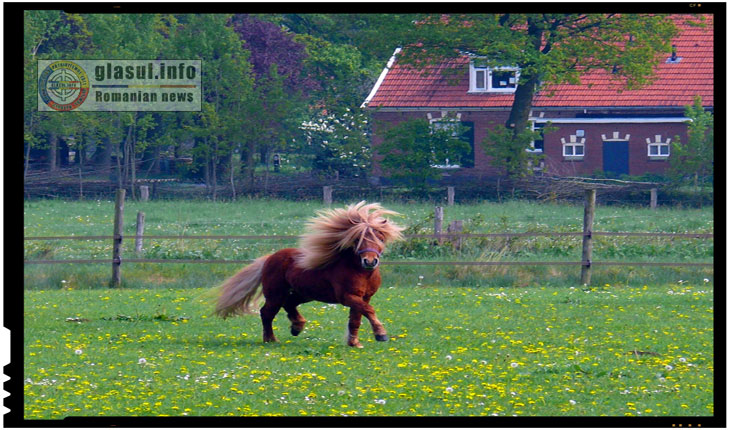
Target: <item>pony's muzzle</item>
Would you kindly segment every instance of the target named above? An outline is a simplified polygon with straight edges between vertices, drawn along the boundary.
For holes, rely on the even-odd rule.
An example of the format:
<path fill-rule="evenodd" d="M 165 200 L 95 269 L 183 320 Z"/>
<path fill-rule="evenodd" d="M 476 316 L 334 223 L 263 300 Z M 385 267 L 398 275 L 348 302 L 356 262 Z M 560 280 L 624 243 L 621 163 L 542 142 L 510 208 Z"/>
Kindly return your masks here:
<path fill-rule="evenodd" d="M 362 257 L 364 258 L 361 258 L 362 267 L 369 270 L 373 270 L 374 269 L 378 266 L 379 262 L 378 258 L 376 257 L 369 259 L 366 257 Z"/>
<path fill-rule="evenodd" d="M 369 270 L 374 270 L 378 266 L 379 262 L 380 252 L 377 250 L 369 248 L 360 250 L 357 252 L 361 259 L 361 264 L 364 269 Z"/>

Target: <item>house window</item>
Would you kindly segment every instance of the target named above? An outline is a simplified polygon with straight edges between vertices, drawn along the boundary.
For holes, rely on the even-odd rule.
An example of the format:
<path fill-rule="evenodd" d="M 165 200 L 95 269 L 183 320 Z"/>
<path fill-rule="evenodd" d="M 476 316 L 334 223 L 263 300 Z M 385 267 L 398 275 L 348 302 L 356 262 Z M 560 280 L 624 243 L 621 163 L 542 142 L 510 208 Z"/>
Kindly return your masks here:
<path fill-rule="evenodd" d="M 517 85 L 519 78 L 519 69 L 516 67 L 496 67 L 492 68 L 470 62 L 470 87 L 469 92 L 505 92 L 510 93 L 516 91 Z"/>
<path fill-rule="evenodd" d="M 543 128 L 545 127 L 546 123 L 538 123 L 534 121 L 531 121 L 531 131 L 539 131 L 539 137 L 537 136 L 531 143 L 531 148 L 526 151 L 530 152 L 534 152 L 541 153 L 544 151 L 544 137 Z"/>
<path fill-rule="evenodd" d="M 462 167 L 469 168 L 474 167 L 474 123 L 470 121 L 461 121 L 461 114 L 458 113 L 454 116 L 449 117 L 447 113 L 442 112 L 442 118 L 434 118 L 429 112 L 427 115 L 433 130 L 443 130 L 450 131 L 452 136 L 461 140 L 469 144 L 469 151 L 462 154 L 456 154 L 450 159 L 445 160 L 445 164 L 433 166 L 439 168 L 457 168 Z"/>
<path fill-rule="evenodd" d="M 665 160 L 669 157 L 670 153 L 670 146 L 671 138 L 668 138 L 664 141 L 662 141 L 661 135 L 655 135 L 653 142 L 651 138 L 646 139 L 647 143 L 648 157 L 653 160 Z"/>
<path fill-rule="evenodd" d="M 563 145 L 563 156 L 565 160 L 583 160 L 585 153 L 585 138 L 579 138 L 575 135 L 570 135 L 568 141 L 566 142 L 565 138 L 560 138 Z"/>
<path fill-rule="evenodd" d="M 584 144 L 575 143 L 573 144 L 567 144 L 563 146 L 563 155 L 567 157 L 570 156 L 584 156 Z"/>

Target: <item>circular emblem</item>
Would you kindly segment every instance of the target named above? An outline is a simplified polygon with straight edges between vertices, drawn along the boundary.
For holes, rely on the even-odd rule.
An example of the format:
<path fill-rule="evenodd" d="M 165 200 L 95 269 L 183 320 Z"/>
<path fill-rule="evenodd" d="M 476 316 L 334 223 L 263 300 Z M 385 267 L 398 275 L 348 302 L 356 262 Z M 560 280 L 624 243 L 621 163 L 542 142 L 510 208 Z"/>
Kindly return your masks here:
<path fill-rule="evenodd" d="M 51 108 L 57 111 L 70 111 L 75 109 L 82 105 L 86 99 L 89 93 L 89 79 L 85 71 L 79 66 L 71 61 L 55 61 L 49 65 L 41 72 L 38 83 L 39 93 L 43 102 Z"/>

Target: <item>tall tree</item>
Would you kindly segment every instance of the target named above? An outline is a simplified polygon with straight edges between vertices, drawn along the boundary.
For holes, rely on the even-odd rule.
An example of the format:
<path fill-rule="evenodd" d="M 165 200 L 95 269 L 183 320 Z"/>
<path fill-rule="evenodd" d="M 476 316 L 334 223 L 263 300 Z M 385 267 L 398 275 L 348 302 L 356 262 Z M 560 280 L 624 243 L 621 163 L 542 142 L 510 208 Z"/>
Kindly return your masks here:
<path fill-rule="evenodd" d="M 245 107 L 256 102 L 256 97 L 253 91 L 253 78 L 252 67 L 249 62 L 250 54 L 242 45 L 239 37 L 230 26 L 232 15 L 202 14 L 179 16 L 171 32 L 173 48 L 171 55 L 176 55 L 180 58 L 204 58 L 202 81 L 203 93 L 203 111 L 191 115 L 180 113 L 184 127 L 194 139 L 193 155 L 198 168 L 202 169 L 205 179 L 215 199 L 220 170 L 246 136 L 243 130 L 250 122 L 250 118 L 240 114 Z"/>
<path fill-rule="evenodd" d="M 248 184 L 253 184 L 254 156 L 257 151 L 262 153 L 267 158 L 260 161 L 268 165 L 268 155 L 272 149 L 282 146 L 295 132 L 303 117 L 303 113 L 309 93 L 318 87 L 318 83 L 304 72 L 303 60 L 308 56 L 304 45 L 294 40 L 294 35 L 271 22 L 263 21 L 251 15 L 235 15 L 231 21 L 232 27 L 242 41 L 244 49 L 250 52 L 250 61 L 254 78 L 253 91 L 255 95 L 240 111 L 246 120 L 243 125 L 245 140 L 244 138 L 246 180 Z"/>

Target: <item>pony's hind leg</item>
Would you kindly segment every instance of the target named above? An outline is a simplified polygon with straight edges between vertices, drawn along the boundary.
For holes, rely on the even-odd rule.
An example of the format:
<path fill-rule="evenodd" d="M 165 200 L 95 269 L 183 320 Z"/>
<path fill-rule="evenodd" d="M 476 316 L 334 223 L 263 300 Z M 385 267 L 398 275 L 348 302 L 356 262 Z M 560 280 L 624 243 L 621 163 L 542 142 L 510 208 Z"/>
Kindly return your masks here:
<path fill-rule="evenodd" d="M 265 303 L 260 312 L 263 328 L 263 342 L 276 342 L 278 341 L 274 334 L 272 325 L 274 318 L 280 309 L 282 305 L 281 301 L 273 301 L 267 298 Z"/>
<path fill-rule="evenodd" d="M 298 312 L 297 307 L 298 305 L 309 301 L 294 291 L 292 291 L 286 299 L 283 306 L 287 313 L 287 316 L 291 322 L 291 326 L 290 331 L 293 336 L 298 336 L 304 328 L 307 320 Z"/>

